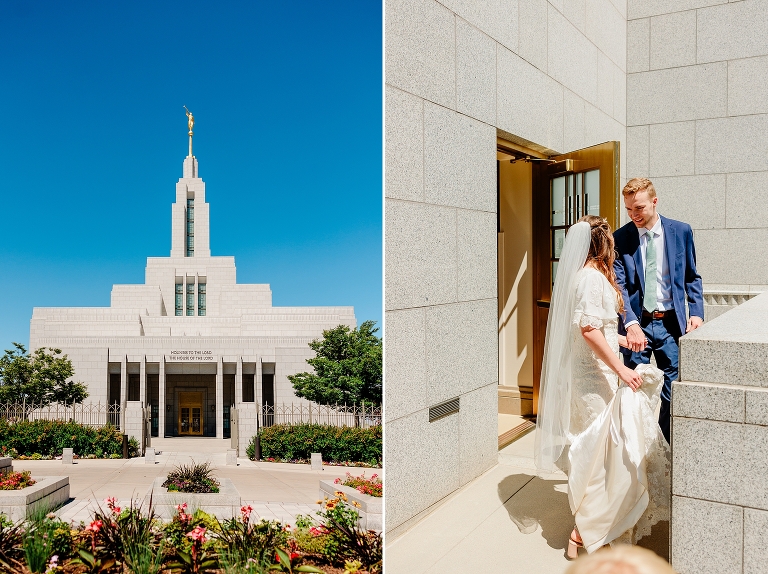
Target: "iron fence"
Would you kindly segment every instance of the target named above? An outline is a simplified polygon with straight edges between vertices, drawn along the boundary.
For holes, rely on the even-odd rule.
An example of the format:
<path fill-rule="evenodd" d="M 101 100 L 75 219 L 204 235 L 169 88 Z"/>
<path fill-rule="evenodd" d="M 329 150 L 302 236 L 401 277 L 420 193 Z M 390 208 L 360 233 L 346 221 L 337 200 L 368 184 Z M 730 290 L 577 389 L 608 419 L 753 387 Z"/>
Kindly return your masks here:
<path fill-rule="evenodd" d="M 262 418 L 260 423 L 264 426 L 271 426 L 277 424 L 297 425 L 302 424 L 319 424 L 335 426 L 355 426 L 364 428 L 382 425 L 382 408 L 363 405 L 320 405 L 312 403 L 283 403 L 275 405 L 261 405 Z"/>
<path fill-rule="evenodd" d="M 63 405 L 56 403 L 52 403 L 44 405 L 38 405 L 31 403 L 6 403 L 0 405 L 0 420 L 5 420 L 10 422 L 40 420 L 51 420 L 73 422 L 92 427 L 100 427 L 109 425 L 120 427 L 122 410 L 119 404 L 92 403 Z"/>

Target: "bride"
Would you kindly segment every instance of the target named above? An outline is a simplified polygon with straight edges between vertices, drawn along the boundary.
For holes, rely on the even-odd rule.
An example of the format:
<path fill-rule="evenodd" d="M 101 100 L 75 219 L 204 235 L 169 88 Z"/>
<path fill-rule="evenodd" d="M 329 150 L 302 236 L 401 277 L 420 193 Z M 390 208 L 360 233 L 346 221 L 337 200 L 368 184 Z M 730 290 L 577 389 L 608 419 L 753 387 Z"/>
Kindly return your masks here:
<path fill-rule="evenodd" d="M 576 524 L 569 541 L 567 556 L 574 559 L 582 546 L 590 553 L 607 544 L 635 542 L 650 532 L 652 526 L 661 520 L 669 520 L 670 453 L 657 422 L 656 414 L 663 376 L 661 371 L 650 365 L 641 365 L 632 371 L 619 359 L 619 345 L 626 345 L 626 339 L 617 333 L 618 317 L 624 310 L 624 303 L 613 272 L 614 246 L 610 225 L 598 216 L 583 216 L 567 233 L 553 290 L 547 327 L 535 450 L 537 467 L 540 472 L 553 472 L 558 468 L 568 473 L 568 498 Z"/>

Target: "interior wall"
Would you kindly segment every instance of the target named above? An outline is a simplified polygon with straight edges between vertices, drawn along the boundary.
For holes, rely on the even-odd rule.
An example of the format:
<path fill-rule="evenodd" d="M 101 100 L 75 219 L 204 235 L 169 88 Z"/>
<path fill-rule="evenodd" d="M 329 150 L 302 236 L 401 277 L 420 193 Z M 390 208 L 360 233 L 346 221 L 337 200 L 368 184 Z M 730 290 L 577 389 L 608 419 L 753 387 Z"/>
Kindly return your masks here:
<path fill-rule="evenodd" d="M 499 247 L 498 251 L 499 319 L 499 412 L 511 414 L 532 414 L 533 358 L 532 269 L 532 168 L 530 163 L 499 161 Z"/>

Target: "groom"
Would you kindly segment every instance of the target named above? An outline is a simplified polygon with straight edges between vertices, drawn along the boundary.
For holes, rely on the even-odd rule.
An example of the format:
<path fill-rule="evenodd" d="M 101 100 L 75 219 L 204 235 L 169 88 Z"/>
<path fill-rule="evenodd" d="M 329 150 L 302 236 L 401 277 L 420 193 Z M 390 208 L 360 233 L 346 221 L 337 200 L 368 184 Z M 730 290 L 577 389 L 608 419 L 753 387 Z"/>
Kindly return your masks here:
<path fill-rule="evenodd" d="M 704 313 L 702 281 L 697 271 L 692 229 L 688 224 L 662 217 L 657 212 L 658 197 L 651 181 L 645 178 L 632 178 L 621 191 L 630 222 L 614 232 L 617 256 L 614 266 L 617 281 L 624 297 L 625 313 L 623 323 L 627 338 L 628 349 L 622 348 L 625 365 L 634 369 L 638 364 L 649 363 L 652 352 L 657 365 L 664 373 L 659 424 L 666 441 L 670 442 L 670 414 L 671 382 L 678 379 L 678 341 L 680 336 L 702 326 Z M 687 295 L 690 318 L 686 319 L 685 296 Z"/>

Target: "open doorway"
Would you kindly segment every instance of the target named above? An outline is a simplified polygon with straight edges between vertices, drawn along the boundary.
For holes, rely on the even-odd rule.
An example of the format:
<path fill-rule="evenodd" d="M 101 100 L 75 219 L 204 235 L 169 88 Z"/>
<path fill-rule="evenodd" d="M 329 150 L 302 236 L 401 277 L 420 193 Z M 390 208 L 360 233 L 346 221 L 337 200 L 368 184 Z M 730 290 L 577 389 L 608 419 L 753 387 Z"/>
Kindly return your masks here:
<path fill-rule="evenodd" d="M 619 142 L 610 142 L 555 156 L 547 156 L 539 152 L 499 138 L 497 142 L 498 232 L 497 262 L 498 266 L 499 408 L 499 448 L 532 429 L 537 411 L 539 385 L 549 304 L 561 248 L 568 228 L 584 214 L 593 214 L 605 217 L 614 230 L 619 221 Z"/>

